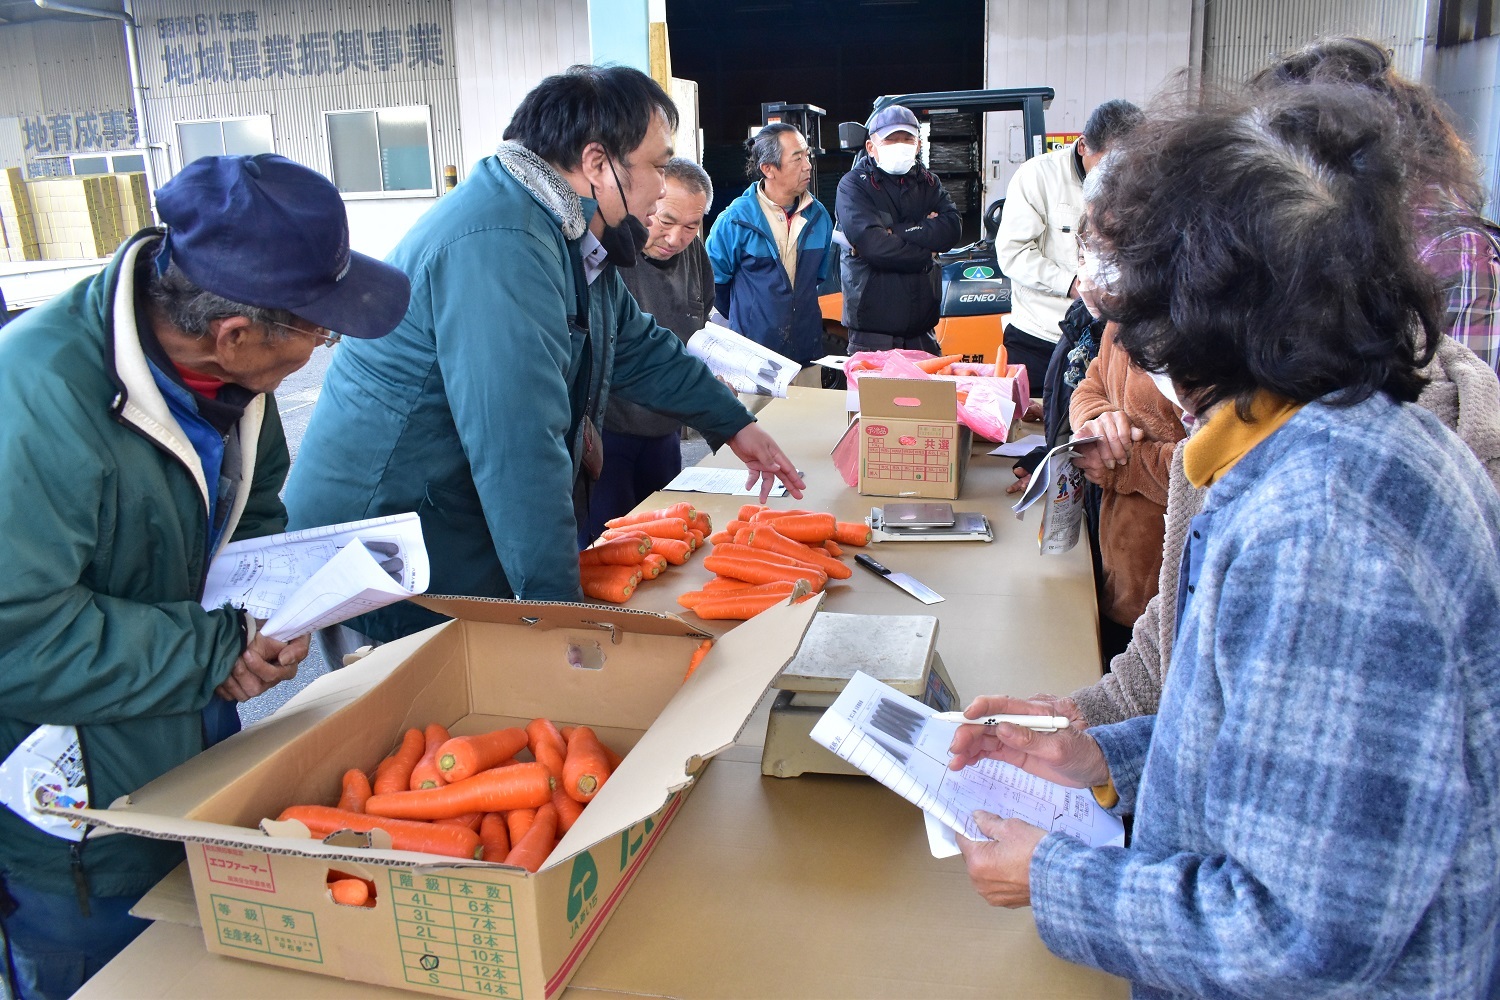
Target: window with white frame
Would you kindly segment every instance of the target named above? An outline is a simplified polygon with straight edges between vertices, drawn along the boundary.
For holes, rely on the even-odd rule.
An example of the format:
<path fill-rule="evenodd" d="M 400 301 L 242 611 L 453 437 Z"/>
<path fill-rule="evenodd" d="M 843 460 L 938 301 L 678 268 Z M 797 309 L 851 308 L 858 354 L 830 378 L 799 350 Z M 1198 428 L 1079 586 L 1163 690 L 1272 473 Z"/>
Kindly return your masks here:
<path fill-rule="evenodd" d="M 271 119 L 269 115 L 179 122 L 176 124 L 182 166 L 204 156 L 235 155 L 251 155 L 274 152 Z"/>
<path fill-rule="evenodd" d="M 333 181 L 340 192 L 351 198 L 436 195 L 434 158 L 432 152 L 430 110 L 427 106 L 402 107 L 325 113 Z"/>
<path fill-rule="evenodd" d="M 144 154 L 136 152 L 124 153 L 77 155 L 70 157 L 72 172 L 75 176 L 122 173 L 144 172 L 146 168 Z"/>

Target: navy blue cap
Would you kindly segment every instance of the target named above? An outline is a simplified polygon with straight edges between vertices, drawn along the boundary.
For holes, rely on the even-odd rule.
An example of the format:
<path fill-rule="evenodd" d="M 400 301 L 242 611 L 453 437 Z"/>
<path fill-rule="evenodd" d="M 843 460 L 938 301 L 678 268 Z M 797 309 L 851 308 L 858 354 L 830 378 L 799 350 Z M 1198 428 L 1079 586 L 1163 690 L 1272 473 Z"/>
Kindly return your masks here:
<path fill-rule="evenodd" d="M 875 113 L 868 122 L 867 130 L 872 138 L 883 139 L 895 131 L 906 131 L 915 136 L 920 136 L 919 122 L 914 113 L 906 107 L 899 105 L 890 105 Z"/>
<path fill-rule="evenodd" d="M 238 303 L 291 312 L 306 321 L 351 337 L 370 339 L 386 335 L 402 320 L 409 302 L 410 281 L 401 270 L 349 249 L 349 227 L 343 201 L 333 183 L 317 172 L 274 153 L 251 156 L 206 156 L 189 164 L 156 192 L 157 212 L 168 228 L 169 259 L 198 287 Z"/>

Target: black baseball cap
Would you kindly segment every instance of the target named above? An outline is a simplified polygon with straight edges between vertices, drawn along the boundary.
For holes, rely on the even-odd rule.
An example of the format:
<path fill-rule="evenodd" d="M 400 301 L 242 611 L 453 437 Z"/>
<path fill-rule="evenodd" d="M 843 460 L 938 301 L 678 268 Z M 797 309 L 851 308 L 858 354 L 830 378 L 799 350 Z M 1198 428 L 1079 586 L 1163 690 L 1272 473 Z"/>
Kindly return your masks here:
<path fill-rule="evenodd" d="M 369 339 L 386 335 L 400 322 L 408 306 L 411 282 L 401 270 L 350 249 L 347 217 L 341 196 L 329 179 L 302 165 L 272 153 L 252 156 L 207 156 L 192 162 L 156 192 L 156 207 L 169 232 L 162 252 L 198 287 L 241 304 L 288 311 L 307 321 L 350 337 Z M 159 267 L 165 267 L 166 257 L 158 256 Z"/>
<path fill-rule="evenodd" d="M 868 131 L 871 136 L 878 139 L 884 139 L 892 133 L 898 131 L 905 131 L 914 136 L 920 136 L 920 125 L 914 113 L 906 107 L 899 105 L 890 105 L 871 115 L 868 126 Z"/>

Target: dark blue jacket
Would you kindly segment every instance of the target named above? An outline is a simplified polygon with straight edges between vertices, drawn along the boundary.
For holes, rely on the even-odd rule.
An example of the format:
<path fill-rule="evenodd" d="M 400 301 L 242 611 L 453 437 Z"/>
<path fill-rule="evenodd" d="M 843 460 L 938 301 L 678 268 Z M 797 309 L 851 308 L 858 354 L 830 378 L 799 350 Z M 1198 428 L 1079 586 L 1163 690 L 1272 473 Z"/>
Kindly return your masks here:
<path fill-rule="evenodd" d="M 758 184 L 753 184 L 724 210 L 716 220 L 706 243 L 713 267 L 718 310 L 726 315 L 733 330 L 792 360 L 806 364 L 822 356 L 822 318 L 818 300 L 818 286 L 827 277 L 833 224 L 827 210 L 814 198 L 800 212 L 806 222 L 799 235 L 795 283 L 789 282 L 776 241 L 771 234 L 757 195 Z"/>

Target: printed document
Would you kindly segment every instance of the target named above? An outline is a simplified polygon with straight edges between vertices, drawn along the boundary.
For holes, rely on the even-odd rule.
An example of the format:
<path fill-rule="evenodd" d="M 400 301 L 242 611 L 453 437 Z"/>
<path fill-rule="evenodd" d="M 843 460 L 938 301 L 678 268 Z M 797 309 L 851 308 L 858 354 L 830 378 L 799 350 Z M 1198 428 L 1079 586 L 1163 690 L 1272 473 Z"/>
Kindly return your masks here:
<path fill-rule="evenodd" d="M 749 474 L 743 469 L 729 469 L 693 467 L 684 469 L 662 489 L 669 491 L 700 492 L 737 496 L 759 496 L 759 482 L 753 488 L 744 486 Z M 771 489 L 769 497 L 781 497 L 786 495 L 786 486 L 778 480 Z"/>
<path fill-rule="evenodd" d="M 755 395 L 785 397 L 792 381 L 801 371 L 800 365 L 725 327 L 710 323 L 688 340 L 686 347 L 688 353 L 703 360 L 714 374 L 728 383 L 738 392 Z"/>
<path fill-rule="evenodd" d="M 261 632 L 282 642 L 427 591 L 430 569 L 417 514 L 407 513 L 238 541 L 225 546 L 210 566 L 203 607 L 211 609 L 229 605 L 247 610 L 265 623 Z"/>
<path fill-rule="evenodd" d="M 813 728 L 811 738 L 927 812 L 936 823 L 974 840 L 987 840 L 972 819 L 976 809 L 1007 818 L 1016 818 L 1047 831 L 1061 832 L 1092 846 L 1123 846 L 1123 824 L 1100 807 L 1089 790 L 1059 785 L 1002 762 L 986 759 L 956 772 L 948 769 L 950 744 L 959 724 L 932 719 L 935 710 L 864 673 L 857 671 L 841 694 Z M 934 839 L 932 846 L 935 857 L 948 854 Z"/>
<path fill-rule="evenodd" d="M 1072 549 L 1079 541 L 1083 518 L 1083 494 L 1086 483 L 1084 475 L 1073 464 L 1077 446 L 1101 440 L 1100 435 L 1076 438 L 1049 451 L 1035 469 L 1021 498 L 1012 508 L 1018 518 L 1044 495 L 1048 497 L 1038 534 L 1039 547 L 1042 555 L 1062 554 Z"/>

